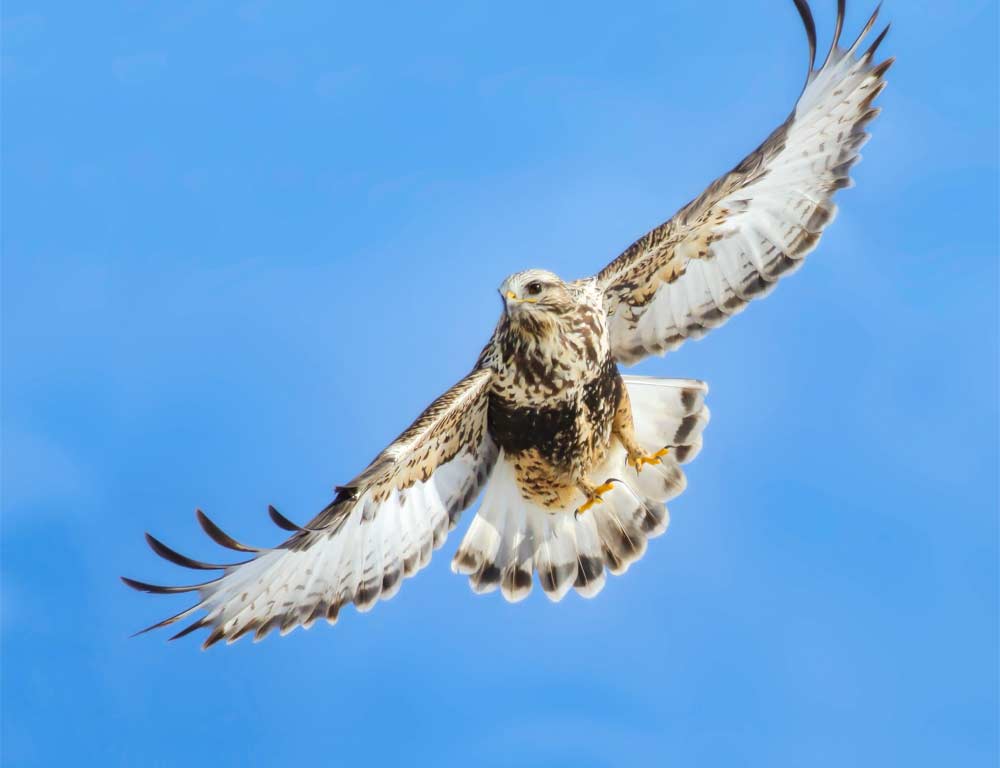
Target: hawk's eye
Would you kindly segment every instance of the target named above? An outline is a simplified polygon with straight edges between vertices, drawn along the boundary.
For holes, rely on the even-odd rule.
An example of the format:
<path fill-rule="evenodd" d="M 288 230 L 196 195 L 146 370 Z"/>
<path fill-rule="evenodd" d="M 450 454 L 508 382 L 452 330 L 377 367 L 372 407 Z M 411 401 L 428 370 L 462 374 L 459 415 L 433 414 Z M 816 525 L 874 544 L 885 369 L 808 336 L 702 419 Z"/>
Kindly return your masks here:
<path fill-rule="evenodd" d="M 542 287 L 541 283 L 537 281 L 533 281 L 525 286 L 525 290 L 527 294 L 533 296 L 537 295 L 541 293 Z"/>

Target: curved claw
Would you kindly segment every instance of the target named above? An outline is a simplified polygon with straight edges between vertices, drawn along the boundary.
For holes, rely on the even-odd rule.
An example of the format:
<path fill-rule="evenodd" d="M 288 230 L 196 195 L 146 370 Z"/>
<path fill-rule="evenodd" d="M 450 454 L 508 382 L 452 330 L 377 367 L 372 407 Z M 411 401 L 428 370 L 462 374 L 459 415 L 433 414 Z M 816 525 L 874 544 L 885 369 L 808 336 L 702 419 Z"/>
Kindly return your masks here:
<path fill-rule="evenodd" d="M 641 472 L 643 467 L 647 464 L 656 464 L 661 463 L 661 458 L 669 453 L 669 447 L 666 447 L 649 456 L 638 456 L 634 458 L 628 457 L 627 462 L 635 468 L 637 473 Z"/>
<path fill-rule="evenodd" d="M 578 519 L 581 515 L 587 511 L 595 505 L 603 502 L 602 494 L 607 492 L 613 489 L 613 482 L 609 481 L 595 488 L 593 492 L 580 507 L 574 511 L 574 517 Z"/>

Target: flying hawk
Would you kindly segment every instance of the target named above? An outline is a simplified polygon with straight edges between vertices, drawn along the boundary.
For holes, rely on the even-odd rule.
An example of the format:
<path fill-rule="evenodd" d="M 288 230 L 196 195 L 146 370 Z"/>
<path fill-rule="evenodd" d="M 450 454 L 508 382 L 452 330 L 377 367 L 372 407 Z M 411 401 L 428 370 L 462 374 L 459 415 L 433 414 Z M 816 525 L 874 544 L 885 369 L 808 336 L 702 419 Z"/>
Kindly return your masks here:
<path fill-rule="evenodd" d="M 157 586 L 125 578 L 126 585 L 150 593 L 197 593 L 197 604 L 145 630 L 166 626 L 201 611 L 203 615 L 173 637 L 208 628 L 204 647 L 251 633 L 259 640 L 275 627 L 284 633 L 322 617 L 333 623 L 347 602 L 364 612 L 396 594 L 403 580 L 424 567 L 463 513 L 485 487 L 482 503 L 454 557 L 451 569 L 468 577 L 474 592 L 499 591 L 510 602 L 529 595 L 535 573 L 546 596 L 557 602 L 571 589 L 589 598 L 603 589 L 606 571 L 622 574 L 668 526 L 666 503 L 686 488 L 682 465 L 697 455 L 709 414 L 704 402 L 707 386 L 701 381 L 620 375 L 619 367 L 700 337 L 773 288 L 780 277 L 799 268 L 835 215 L 834 192 L 850 185 L 849 171 L 868 136 L 864 129 L 880 110 L 872 106 L 893 59 L 873 62 L 888 27 L 864 50 L 860 47 L 876 21 L 877 9 L 852 45 L 839 46 L 846 1 L 840 0 L 832 44 L 822 65 L 815 68 L 816 30 L 807 0 L 794 0 L 809 41 L 809 68 L 805 86 L 790 116 L 751 154 L 668 221 L 644 235 L 594 277 L 568 282 L 547 271 L 531 270 L 509 276 L 500 287 L 504 313 L 470 374 L 438 398 L 356 478 L 338 487 L 334 500 L 303 528 L 269 508 L 273 521 L 292 535 L 276 548 L 256 549 L 237 542 L 198 510 L 199 524 L 218 545 L 251 555 L 243 562 L 216 566 L 185 557 L 147 534 L 152 549 L 167 560 L 192 569 L 222 571 L 218 578 L 188 586 Z"/>

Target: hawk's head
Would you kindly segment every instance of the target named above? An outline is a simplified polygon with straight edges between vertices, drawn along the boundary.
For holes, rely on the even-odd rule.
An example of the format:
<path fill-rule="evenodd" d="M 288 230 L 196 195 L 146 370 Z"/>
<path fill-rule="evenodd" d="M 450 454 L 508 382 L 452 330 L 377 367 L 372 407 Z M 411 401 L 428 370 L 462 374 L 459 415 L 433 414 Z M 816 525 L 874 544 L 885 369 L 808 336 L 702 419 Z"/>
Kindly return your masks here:
<path fill-rule="evenodd" d="M 514 325 L 523 324 L 544 326 L 574 308 L 576 302 L 567 285 L 556 275 L 545 270 L 531 269 L 511 275 L 504 280 L 499 289 L 504 306 L 504 312 Z"/>

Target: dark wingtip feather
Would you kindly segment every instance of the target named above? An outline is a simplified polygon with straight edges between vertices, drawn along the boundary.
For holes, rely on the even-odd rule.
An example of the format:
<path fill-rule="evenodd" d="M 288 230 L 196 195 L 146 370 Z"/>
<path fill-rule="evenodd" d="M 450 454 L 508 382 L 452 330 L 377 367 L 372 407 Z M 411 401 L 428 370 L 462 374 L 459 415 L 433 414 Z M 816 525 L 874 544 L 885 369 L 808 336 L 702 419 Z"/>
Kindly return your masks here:
<path fill-rule="evenodd" d="M 829 50 L 823 64 L 819 69 L 823 69 L 831 60 L 838 46 L 843 27 L 846 10 L 846 0 L 838 0 L 837 14 L 834 33 Z"/>
<path fill-rule="evenodd" d="M 885 27 L 872 43 L 866 51 L 864 55 L 865 60 L 871 58 L 875 53 L 887 35 L 891 27 L 891 22 L 885 26 Z"/>
<path fill-rule="evenodd" d="M 256 630 L 260 624 L 260 620 L 249 620 L 244 626 L 233 632 L 233 634 L 227 639 L 227 643 L 232 643 L 246 635 Z"/>
<path fill-rule="evenodd" d="M 889 57 L 872 69 L 871 74 L 878 78 L 882 78 L 895 62 L 895 57 Z"/>
<path fill-rule="evenodd" d="M 210 621 L 206 618 L 201 618 L 181 630 L 169 638 L 168 641 L 173 641 L 186 636 L 197 630 L 209 625 Z"/>
<path fill-rule="evenodd" d="M 815 60 L 817 44 L 817 39 L 815 22 L 809 4 L 806 0 L 794 0 L 794 2 L 804 25 L 806 31 L 810 52 L 808 73 L 812 72 L 815 64 Z"/>
<path fill-rule="evenodd" d="M 297 612 L 291 611 L 284 615 L 280 624 L 279 631 L 282 636 L 288 633 L 293 629 L 300 625 L 300 621 Z"/>
<path fill-rule="evenodd" d="M 278 527 L 284 530 L 295 533 L 317 533 L 316 529 L 300 526 L 291 521 L 283 515 L 273 506 L 269 504 L 268 509 L 269 517 Z"/>
<path fill-rule="evenodd" d="M 164 559 L 175 564 L 195 570 L 222 570 L 231 566 L 227 565 L 210 564 L 191 559 L 177 552 L 160 541 L 147 532 L 145 535 L 146 542 L 155 553 Z"/>
<path fill-rule="evenodd" d="M 196 516 L 200 525 L 207 535 L 214 541 L 221 546 L 237 551 L 252 553 L 260 553 L 260 549 L 247 546 L 237 541 L 223 531 L 199 509 L 196 512 Z"/>
<path fill-rule="evenodd" d="M 881 1 L 876 7 L 858 36 L 851 46 L 849 50 L 852 55 L 864 38 L 868 35 L 875 23 L 881 11 Z"/>
<path fill-rule="evenodd" d="M 206 650 L 210 647 L 218 642 L 225 637 L 225 632 L 221 626 L 217 626 L 208 636 L 202 644 L 201 649 Z"/>
<path fill-rule="evenodd" d="M 257 628 L 254 635 L 253 642 L 259 642 L 265 638 L 278 624 L 280 620 L 281 616 L 272 616 Z"/>
<path fill-rule="evenodd" d="M 215 580 L 199 584 L 182 586 L 167 586 L 155 585 L 143 582 L 122 576 L 120 578 L 125 585 L 138 591 L 155 594 L 171 594 L 195 591 L 217 581 Z"/>
<path fill-rule="evenodd" d="M 283 530 L 291 532 L 300 532 L 305 530 L 284 516 L 272 505 L 268 505 L 268 513 L 270 518 L 277 526 Z"/>
<path fill-rule="evenodd" d="M 195 606 L 184 610 L 168 618 L 151 625 L 132 634 L 129 638 L 133 638 L 151 631 L 157 629 L 170 625 L 185 617 L 195 610 L 197 606 Z"/>

